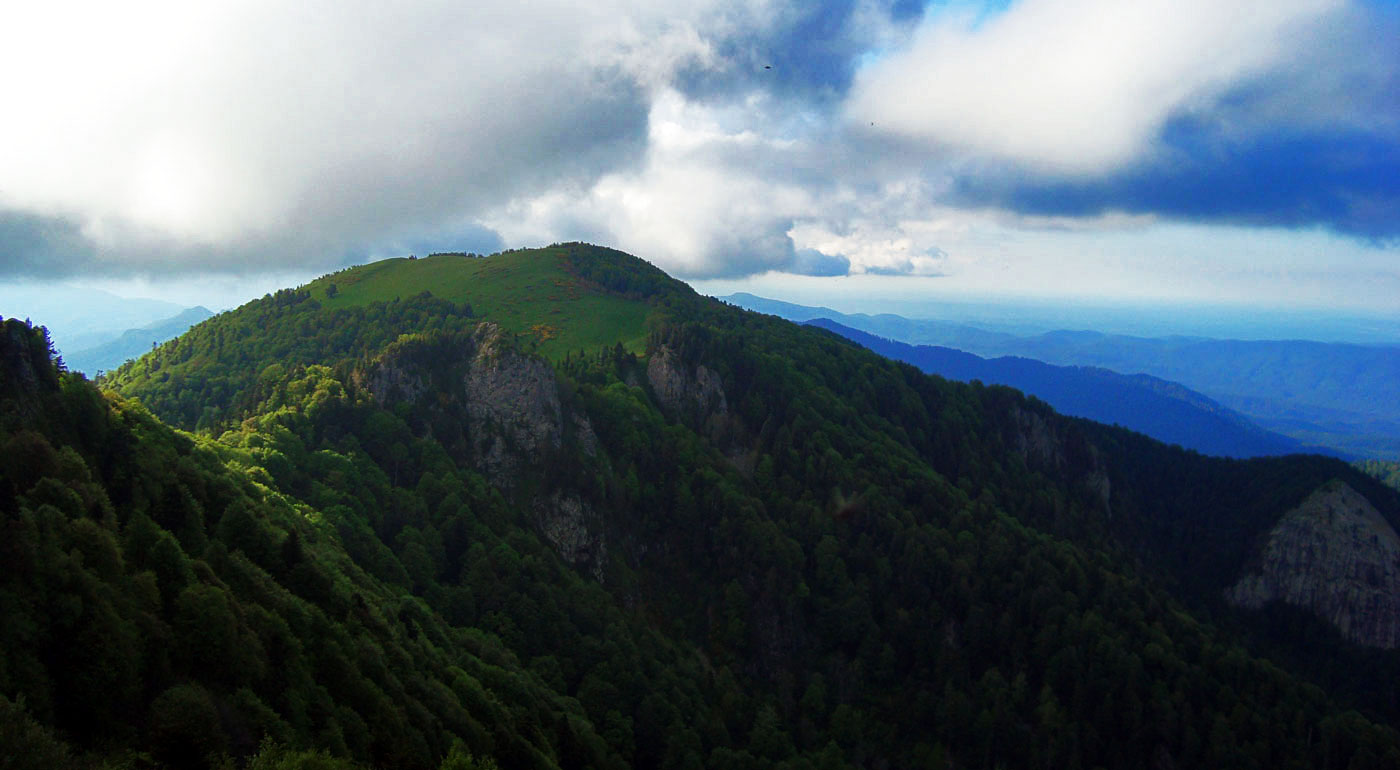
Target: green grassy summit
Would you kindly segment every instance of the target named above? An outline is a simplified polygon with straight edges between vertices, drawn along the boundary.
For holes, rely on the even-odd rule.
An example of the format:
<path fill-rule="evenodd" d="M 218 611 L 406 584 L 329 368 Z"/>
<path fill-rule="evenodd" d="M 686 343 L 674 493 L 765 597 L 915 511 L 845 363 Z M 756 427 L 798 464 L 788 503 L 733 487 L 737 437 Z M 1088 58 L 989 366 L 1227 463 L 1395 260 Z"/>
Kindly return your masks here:
<path fill-rule="evenodd" d="M 158 414 L 185 429 L 209 428 L 245 418 L 270 396 L 286 372 L 315 363 L 344 368 L 373 355 L 404 335 L 466 331 L 487 320 L 518 336 L 520 346 L 556 362 L 571 354 L 621 346 L 630 353 L 645 352 L 649 316 L 675 298 L 695 297 L 688 287 L 640 259 L 614 250 L 574 242 L 540 249 L 509 251 L 481 259 L 448 253 L 421 259 L 390 259 L 330 274 L 299 288 L 279 291 L 199 324 L 184 335 L 109 374 L 105 386 L 141 401 Z"/>
<path fill-rule="evenodd" d="M 564 354 L 622 343 L 627 350 L 641 353 L 645 343 L 644 322 L 651 309 L 643 299 L 623 297 L 580 275 L 574 264 L 596 259 L 609 250 L 577 244 L 511 251 L 482 258 L 445 254 L 416 259 L 395 258 L 353 268 L 315 280 L 305 287 L 324 308 L 334 310 L 411 297 L 427 291 L 437 298 L 470 305 L 475 314 L 513 332 L 535 339 L 540 354 L 552 359 L 562 358 Z"/>

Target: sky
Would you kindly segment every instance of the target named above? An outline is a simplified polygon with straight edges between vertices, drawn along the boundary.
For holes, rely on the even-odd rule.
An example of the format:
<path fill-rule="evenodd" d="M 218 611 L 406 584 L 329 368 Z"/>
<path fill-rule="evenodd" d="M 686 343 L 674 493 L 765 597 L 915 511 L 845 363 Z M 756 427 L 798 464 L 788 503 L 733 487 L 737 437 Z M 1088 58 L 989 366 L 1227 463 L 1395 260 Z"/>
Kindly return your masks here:
<path fill-rule="evenodd" d="M 779 298 L 788 287 L 840 308 L 843 295 L 961 297 L 1289 308 L 1400 318 L 1400 4 L 1390 0 L 1030 0 L 920 3 L 903 0 L 619 0 L 516 2 L 147 2 L 50 2 L 12 8 L 0 33 L 0 281 L 14 294 L 62 283 L 221 308 L 346 265 L 417 252 L 480 251 L 582 239 L 627 250 L 712 294 L 754 287 Z"/>

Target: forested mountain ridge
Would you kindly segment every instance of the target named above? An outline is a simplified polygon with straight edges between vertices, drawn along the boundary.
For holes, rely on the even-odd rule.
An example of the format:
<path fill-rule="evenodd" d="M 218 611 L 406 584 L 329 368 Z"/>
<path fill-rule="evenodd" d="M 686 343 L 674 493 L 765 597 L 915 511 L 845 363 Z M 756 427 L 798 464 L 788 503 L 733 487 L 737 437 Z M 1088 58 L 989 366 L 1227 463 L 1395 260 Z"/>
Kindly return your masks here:
<path fill-rule="evenodd" d="M 364 278 L 367 305 L 322 303 L 313 287 L 272 296 L 206 322 L 108 381 L 195 434 L 168 429 L 136 404 L 55 369 L 39 332 L 8 322 L 25 355 L 3 350 L 4 473 L 0 499 L 12 546 L 43 569 L 7 573 L 0 594 L 5 620 L 2 728 L 45 750 L 121 761 L 138 751 L 172 765 L 247 758 L 271 735 L 266 757 L 315 750 L 378 766 L 424 766 L 493 756 L 503 767 L 885 767 L 1392 766 L 1400 757 L 1393 715 L 1342 680 L 1321 689 L 1247 650 L 1233 626 L 1202 623 L 1200 612 L 1230 613 L 1222 599 L 1258 537 L 1319 486 L 1341 478 L 1395 522 L 1398 498 L 1343 464 L 1314 457 L 1238 463 L 1183 453 L 1131 433 L 1064 418 L 1011 390 L 953 384 L 887 361 L 831 335 L 712 303 L 622 253 L 574 244 L 512 255 L 626 311 L 550 318 L 550 301 L 512 302 L 509 315 L 479 309 L 506 292 L 486 281 L 452 297 L 408 295 Z M 116 683 L 69 664 L 94 638 L 125 640 L 106 650 Z M 609 327 L 609 346 L 541 350 L 549 340 L 586 338 Z M 124 694 L 124 708 L 91 716 L 88 703 L 107 688 Z M 201 636 L 203 612 L 213 613 L 220 638 Z"/>
<path fill-rule="evenodd" d="M 875 336 L 825 318 L 804 322 L 832 331 L 890 358 L 915 365 L 923 371 L 968 383 L 973 380 L 1010 386 L 1044 400 L 1060 412 L 1142 432 L 1164 442 L 1218 456 L 1241 457 L 1281 455 L 1306 451 L 1299 441 L 1262 429 L 1248 421 L 1245 417 L 1181 385 L 1146 375 L 1125 375 L 1095 367 L 1060 367 L 1021 357 L 984 358 L 949 348 L 922 345 L 915 346 Z"/>
<path fill-rule="evenodd" d="M 827 317 L 859 330 L 911 344 L 944 346 L 986 357 L 1019 356 L 1061 366 L 1094 366 L 1125 374 L 1143 373 L 1182 384 L 1244 414 L 1264 428 L 1289 436 L 1306 445 L 1324 445 L 1352 456 L 1395 459 L 1400 449 L 1400 345 L 1326 343 L 1306 340 L 1240 340 L 1191 337 L 1142 337 L 1077 330 L 1061 330 L 1025 336 L 981 329 L 953 322 L 911 319 L 893 315 L 841 314 L 826 308 L 813 308 L 736 293 L 727 298 L 738 305 L 798 321 Z"/>
<path fill-rule="evenodd" d="M 96 375 L 119 366 L 127 361 L 149 352 L 155 345 L 178 336 L 194 325 L 214 315 L 206 308 L 197 305 L 168 318 L 124 331 L 120 336 L 97 345 L 81 349 L 71 349 L 63 356 L 70 369 Z"/>

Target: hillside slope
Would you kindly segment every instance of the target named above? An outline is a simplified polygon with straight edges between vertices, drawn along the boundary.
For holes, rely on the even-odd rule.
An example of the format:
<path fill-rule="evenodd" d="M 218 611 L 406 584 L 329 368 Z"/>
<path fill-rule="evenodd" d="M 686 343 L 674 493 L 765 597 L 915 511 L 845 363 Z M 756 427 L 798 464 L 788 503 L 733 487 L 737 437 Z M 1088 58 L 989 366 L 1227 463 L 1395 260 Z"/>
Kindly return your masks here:
<path fill-rule="evenodd" d="M 37 569 L 6 573 L 0 692 L 41 728 L 33 743 L 110 757 L 149 751 L 159 762 L 188 766 L 249 757 L 264 734 L 293 749 L 383 766 L 436 766 L 454 746 L 507 767 L 865 768 L 946 766 L 1159 767 L 1389 767 L 1400 761 L 1400 742 L 1385 704 L 1316 672 L 1325 689 L 1251 652 L 1238 628 L 1253 616 L 1222 601 L 1270 527 L 1321 486 L 1339 481 L 1365 497 L 1384 521 L 1400 521 L 1400 497 L 1342 463 L 1311 457 L 1243 463 L 1199 457 L 1127 432 L 1067 418 L 1009 389 L 955 384 L 886 360 L 829 333 L 723 307 L 620 252 L 575 244 L 513 256 L 548 260 L 604 299 L 642 305 L 643 354 L 613 342 L 544 359 L 538 337 L 477 316 L 457 300 L 396 294 L 366 278 L 367 306 L 324 308 L 311 289 L 275 295 L 205 323 L 109 380 L 173 422 L 206 424 L 193 436 L 168 429 L 120 395 L 103 401 L 83 379 L 56 371 L 32 329 L 0 359 L 5 461 L 0 503 L 16 549 L 35 549 Z M 111 681 L 70 663 L 94 639 L 111 638 L 98 672 L 116 672 L 123 708 L 89 714 Z M 203 628 L 244 655 L 236 666 L 203 653 Z M 551 303 L 518 306 L 515 329 L 531 329 Z M 116 615 L 85 598 L 79 610 L 65 592 L 110 599 Z M 1350 648 L 1324 641 L 1328 660 L 1346 660 Z M 267 676 L 289 665 L 306 676 Z M 316 641 L 293 644 L 309 624 Z"/>

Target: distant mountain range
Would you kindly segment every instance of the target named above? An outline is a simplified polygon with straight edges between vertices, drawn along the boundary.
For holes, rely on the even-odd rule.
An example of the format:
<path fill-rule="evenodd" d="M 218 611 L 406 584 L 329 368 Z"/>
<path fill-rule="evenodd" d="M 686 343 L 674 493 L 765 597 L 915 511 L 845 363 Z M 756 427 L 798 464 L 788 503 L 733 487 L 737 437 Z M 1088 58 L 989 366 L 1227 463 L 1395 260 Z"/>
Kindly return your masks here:
<path fill-rule="evenodd" d="M 49 287 L 33 287 L 20 285 L 0 286 L 0 315 L 18 318 L 32 318 L 35 323 L 41 323 L 48 329 L 57 348 L 68 358 L 73 351 L 81 351 L 107 343 L 121 335 L 125 330 L 134 329 L 166 320 L 187 309 L 178 304 L 154 299 L 121 297 L 102 290 L 67 286 Z"/>
<path fill-rule="evenodd" d="M 112 369 L 151 350 L 153 346 L 182 334 L 196 324 L 212 316 L 213 312 L 202 306 L 186 309 L 174 316 L 157 321 L 138 328 L 128 329 L 116 338 L 75 352 L 65 354 L 65 363 L 70 369 L 92 375 Z"/>
<path fill-rule="evenodd" d="M 824 317 L 861 331 L 915 345 L 944 346 L 986 357 L 1021 356 L 1056 365 L 1100 367 L 1124 374 L 1141 373 L 1183 384 L 1250 418 L 1259 425 L 1308 445 L 1331 447 L 1339 452 L 1363 457 L 1400 458 L 1400 346 L 1373 346 L 1293 340 L 1249 341 L 1180 337 L 1148 338 L 1083 331 L 1058 331 L 1032 336 L 1016 336 L 946 321 L 911 319 L 893 315 L 844 314 L 827 308 L 802 306 L 739 293 L 721 299 L 742 307 L 802 322 Z"/>
<path fill-rule="evenodd" d="M 1310 451 L 1336 455 L 1341 453 L 1303 446 L 1299 441 L 1264 429 L 1237 412 L 1179 384 L 1147 375 L 1124 375 L 1099 367 L 1057 366 L 1022 357 L 984 358 L 948 347 L 910 345 L 863 332 L 827 319 L 815 319 L 805 323 L 832 331 L 886 357 L 912 364 L 925 372 L 960 381 L 1010 386 L 1043 400 L 1062 413 L 1135 430 L 1162 441 L 1212 455 L 1230 457 L 1271 456 Z"/>

